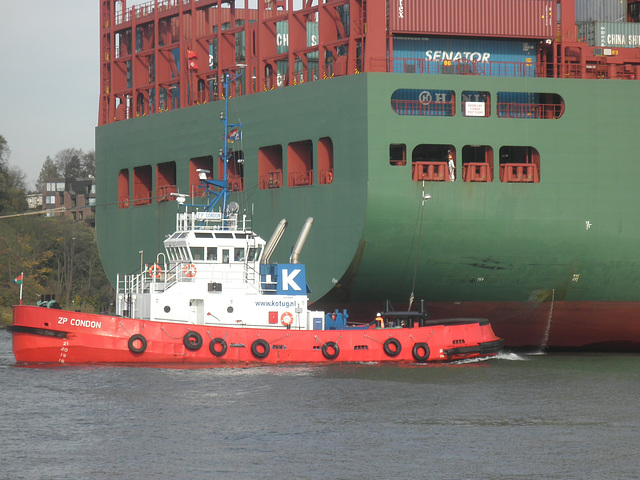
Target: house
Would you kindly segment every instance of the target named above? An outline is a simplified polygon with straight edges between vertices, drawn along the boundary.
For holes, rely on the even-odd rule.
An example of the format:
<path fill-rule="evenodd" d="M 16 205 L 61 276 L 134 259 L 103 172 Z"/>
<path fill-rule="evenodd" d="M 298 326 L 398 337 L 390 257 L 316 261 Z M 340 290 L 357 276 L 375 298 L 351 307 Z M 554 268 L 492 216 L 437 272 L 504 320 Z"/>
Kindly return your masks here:
<path fill-rule="evenodd" d="M 52 216 L 63 215 L 72 218 L 76 221 L 84 221 L 93 227 L 95 224 L 95 180 L 93 177 L 85 178 L 64 178 L 60 177 L 47 179 L 42 196 L 42 202 L 43 210 L 53 210 L 45 215 Z M 63 211 L 59 210 L 61 207 L 65 207 Z"/>
<path fill-rule="evenodd" d="M 31 194 L 26 194 L 25 197 L 27 202 L 28 208 L 29 210 L 34 209 L 41 208 L 43 204 L 43 195 L 38 193 L 33 193 Z"/>

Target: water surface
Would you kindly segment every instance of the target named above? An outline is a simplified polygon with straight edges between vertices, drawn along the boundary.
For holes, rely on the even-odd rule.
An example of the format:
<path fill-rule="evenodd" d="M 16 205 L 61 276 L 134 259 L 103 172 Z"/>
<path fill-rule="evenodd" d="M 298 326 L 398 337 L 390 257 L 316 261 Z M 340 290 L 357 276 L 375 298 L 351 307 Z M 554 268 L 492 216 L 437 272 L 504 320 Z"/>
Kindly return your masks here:
<path fill-rule="evenodd" d="M 201 479 L 443 479 L 637 479 L 639 474 L 640 415 L 640 355 L 519 355 L 508 352 L 495 359 L 450 365 L 404 366 L 354 365 L 187 369 L 94 366 L 37 368 L 15 366 L 9 333 L 0 330 L 0 391 L 1 419 L 0 478 L 13 479 L 173 479 L 178 478 Z"/>

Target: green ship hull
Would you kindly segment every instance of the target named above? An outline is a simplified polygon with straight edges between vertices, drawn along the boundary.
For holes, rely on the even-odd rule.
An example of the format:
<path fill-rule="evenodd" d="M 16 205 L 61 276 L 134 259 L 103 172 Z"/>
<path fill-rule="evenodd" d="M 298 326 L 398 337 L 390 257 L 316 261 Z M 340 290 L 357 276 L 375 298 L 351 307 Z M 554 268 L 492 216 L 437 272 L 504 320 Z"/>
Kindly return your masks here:
<path fill-rule="evenodd" d="M 626 81 L 365 73 L 308 83 L 230 99 L 230 118 L 243 123 L 244 190 L 231 195 L 252 221 L 253 229 L 266 238 L 283 217 L 290 223 L 273 260 L 285 262 L 307 216 L 314 218 L 313 228 L 300 258 L 306 266 L 311 301 L 324 308 L 350 308 L 351 320 L 369 322 L 386 299 L 405 309 L 413 292 L 415 299 L 424 299 L 432 318 L 467 315 L 487 317 L 508 346 L 640 350 L 640 201 L 637 121 L 640 108 L 640 82 Z M 108 276 L 115 282 L 116 274 L 131 272 L 134 265 L 154 263 L 166 235 L 174 230 L 175 201 L 119 208 L 118 172 L 138 166 L 176 162 L 176 187 L 181 193 L 189 191 L 189 159 L 212 155 L 222 147 L 221 101 L 103 125 L 96 129 L 97 191 L 96 226 L 101 257 Z M 487 117 L 397 115 L 391 105 L 391 97 L 397 89 L 453 90 L 460 110 L 461 92 L 486 91 L 494 102 L 500 92 L 533 92 L 559 95 L 564 100 L 564 113 L 558 119 L 502 118 L 493 113 Z M 494 179 L 489 182 L 432 182 L 414 181 L 410 157 L 404 166 L 390 163 L 390 145 L 404 144 L 408 153 L 421 144 L 452 145 L 459 153 L 467 145 L 490 146 L 494 152 Z M 311 140 L 317 158 L 318 139 L 330 138 L 333 145 L 333 178 L 332 183 L 272 189 L 259 189 L 258 152 L 261 147 L 281 145 L 284 152 L 284 179 L 287 174 L 286 150 L 289 143 Z M 502 183 L 497 172 L 501 146 L 534 146 L 540 157 L 539 183 Z"/>

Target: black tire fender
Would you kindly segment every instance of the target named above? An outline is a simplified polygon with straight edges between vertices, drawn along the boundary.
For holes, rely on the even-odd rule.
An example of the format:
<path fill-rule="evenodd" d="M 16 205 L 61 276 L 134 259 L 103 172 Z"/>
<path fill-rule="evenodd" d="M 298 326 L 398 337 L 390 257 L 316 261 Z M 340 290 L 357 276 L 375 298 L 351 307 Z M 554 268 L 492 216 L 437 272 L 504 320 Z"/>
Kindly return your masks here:
<path fill-rule="evenodd" d="M 128 347 L 131 352 L 135 354 L 141 354 L 146 350 L 147 346 L 147 340 L 143 335 L 139 334 L 134 334 L 129 338 L 128 343 Z M 135 342 L 138 341 L 141 343 L 141 347 L 135 347 Z"/>
<path fill-rule="evenodd" d="M 227 344 L 225 340 L 223 338 L 217 337 L 212 340 L 209 344 L 209 349 L 211 353 L 215 356 L 220 357 L 224 355 L 226 353 L 227 349 Z M 216 347 L 217 344 L 220 344 L 221 348 L 221 350 L 217 350 Z"/>
<path fill-rule="evenodd" d="M 251 347 L 251 351 L 253 355 L 257 358 L 262 359 L 267 357 L 270 351 L 269 343 L 263 339 L 257 339 L 252 343 Z M 261 347 L 262 351 L 258 348 Z"/>
<path fill-rule="evenodd" d="M 418 362 L 426 362 L 430 354 L 430 349 L 426 343 L 421 342 L 414 344 L 412 352 L 414 359 Z"/>
<path fill-rule="evenodd" d="M 203 340 L 201 335 L 197 332 L 193 331 L 189 331 L 184 335 L 183 340 L 184 345 L 188 350 L 195 351 L 201 348 L 203 344 Z"/>
<path fill-rule="evenodd" d="M 395 338 L 388 338 L 383 345 L 383 349 L 386 355 L 390 357 L 394 357 L 401 353 L 402 347 L 400 341 Z"/>
<path fill-rule="evenodd" d="M 332 360 L 338 357 L 340 351 L 338 345 L 334 342 L 331 341 L 324 343 L 321 349 L 323 354 L 326 359 Z"/>

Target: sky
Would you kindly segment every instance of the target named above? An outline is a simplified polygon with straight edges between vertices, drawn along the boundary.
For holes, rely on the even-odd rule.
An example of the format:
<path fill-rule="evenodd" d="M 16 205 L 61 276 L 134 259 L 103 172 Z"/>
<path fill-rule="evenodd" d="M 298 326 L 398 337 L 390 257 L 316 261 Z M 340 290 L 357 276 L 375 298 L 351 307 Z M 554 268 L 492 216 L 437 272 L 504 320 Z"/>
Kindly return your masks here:
<path fill-rule="evenodd" d="M 64 0 L 58 1 L 42 0 L 34 2 L 5 1 L 0 8 L 0 135 L 4 136 L 11 151 L 8 164 L 20 167 L 27 177 L 27 187 L 32 188 L 47 156 L 54 157 L 58 151 L 68 148 L 77 148 L 87 152 L 95 149 L 94 132 L 97 125 L 99 101 L 99 0 Z"/>
<path fill-rule="evenodd" d="M 0 5 L 0 135 L 4 136 L 11 151 L 8 164 L 20 167 L 25 174 L 28 188 L 33 188 L 47 155 L 53 158 L 59 151 L 69 148 L 81 149 L 85 152 L 95 150 L 95 130 L 98 120 L 100 55 L 99 0 L 67 0 L 5 1 Z M 128 0 L 127 7 L 145 2 L 143 0 Z"/>

